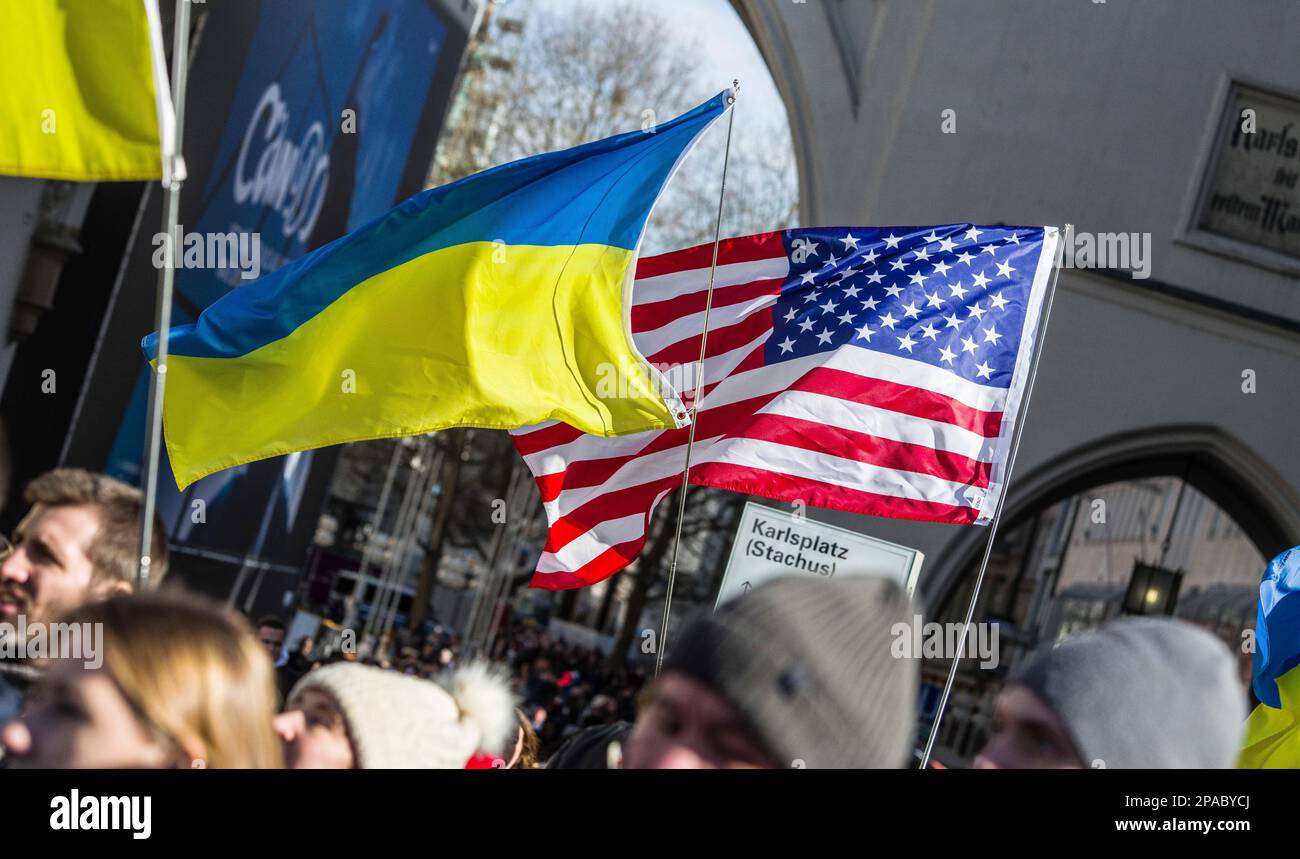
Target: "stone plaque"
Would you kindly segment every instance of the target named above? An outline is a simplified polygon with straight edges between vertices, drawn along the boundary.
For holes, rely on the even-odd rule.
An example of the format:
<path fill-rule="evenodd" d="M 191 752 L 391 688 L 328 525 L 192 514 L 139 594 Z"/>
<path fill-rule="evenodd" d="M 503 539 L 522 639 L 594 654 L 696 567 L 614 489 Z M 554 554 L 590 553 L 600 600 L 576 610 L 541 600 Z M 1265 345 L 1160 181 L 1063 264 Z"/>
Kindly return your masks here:
<path fill-rule="evenodd" d="M 1255 88 L 1234 85 L 1229 95 L 1227 107 L 1221 122 L 1216 150 L 1208 170 L 1195 221 L 1198 229 L 1300 259 L 1300 101 Z"/>

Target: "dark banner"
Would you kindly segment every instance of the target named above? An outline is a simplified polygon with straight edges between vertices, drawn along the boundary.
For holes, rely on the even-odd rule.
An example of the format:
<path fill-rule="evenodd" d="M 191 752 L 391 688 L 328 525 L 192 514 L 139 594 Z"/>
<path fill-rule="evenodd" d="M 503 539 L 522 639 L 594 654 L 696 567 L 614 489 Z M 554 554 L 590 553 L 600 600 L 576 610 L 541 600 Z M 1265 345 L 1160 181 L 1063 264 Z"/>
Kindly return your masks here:
<path fill-rule="evenodd" d="M 172 237 L 160 236 L 161 196 L 156 185 L 146 192 L 62 457 L 63 463 L 104 470 L 131 483 L 140 480 L 149 376 L 138 343 L 152 328 L 157 268 L 170 252 L 177 270 L 173 325 L 189 322 L 220 296 L 352 230 L 423 187 L 477 7 L 469 0 L 225 0 L 209 5 L 196 30 L 186 103 L 183 151 L 189 171 L 180 204 L 180 227 Z M 180 560 L 186 555 L 233 563 L 250 554 L 284 569 L 302 565 L 337 457 L 335 448 L 227 468 L 179 493 L 167 463 L 160 474 L 159 507 Z"/>

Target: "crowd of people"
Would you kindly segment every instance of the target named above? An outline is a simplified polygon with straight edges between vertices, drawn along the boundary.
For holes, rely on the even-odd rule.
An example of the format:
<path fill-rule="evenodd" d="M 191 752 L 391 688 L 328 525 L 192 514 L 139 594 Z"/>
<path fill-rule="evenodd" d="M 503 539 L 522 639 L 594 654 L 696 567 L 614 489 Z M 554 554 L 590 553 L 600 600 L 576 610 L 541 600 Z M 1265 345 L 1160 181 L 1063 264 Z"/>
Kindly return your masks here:
<path fill-rule="evenodd" d="M 134 592 L 142 498 L 139 491 L 102 475 L 62 468 L 37 478 L 25 492 L 30 509 L 0 553 L 0 767 L 428 768 L 879 768 L 907 766 L 913 757 L 919 676 L 917 660 L 893 654 L 893 630 L 915 620 L 913 603 L 899 586 L 877 576 L 776 579 L 692 621 L 672 643 L 661 677 L 616 664 L 599 652 L 566 644 L 527 623 L 515 623 L 498 638 L 489 659 L 461 661 L 456 635 L 440 627 L 419 641 L 387 641 L 373 654 L 321 653 L 308 637 L 286 652 L 285 624 L 272 616 L 255 621 L 164 583 L 168 556 L 161 536 L 152 549 L 150 591 Z M 991 738 L 974 763 L 979 767 L 1232 767 L 1239 753 L 1248 700 L 1225 644 L 1199 628 L 1169 619 L 1126 619 L 1040 650 L 1014 670 L 996 703 Z M 80 652 L 17 655 L 12 637 L 55 624 L 86 630 Z"/>

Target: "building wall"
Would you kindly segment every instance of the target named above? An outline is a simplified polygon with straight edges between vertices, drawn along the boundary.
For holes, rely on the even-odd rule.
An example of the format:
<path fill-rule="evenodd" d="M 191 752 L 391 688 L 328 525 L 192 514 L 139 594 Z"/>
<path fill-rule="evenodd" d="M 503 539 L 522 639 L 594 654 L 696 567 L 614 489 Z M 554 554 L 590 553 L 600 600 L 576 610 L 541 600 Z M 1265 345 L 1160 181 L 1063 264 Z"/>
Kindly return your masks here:
<path fill-rule="evenodd" d="M 1190 195 L 1201 185 L 1201 165 L 1218 124 L 1229 76 L 1300 92 L 1300 5 L 1283 0 L 1227 5 L 1209 0 L 1158 0 L 1142 3 L 1047 3 L 1030 0 L 809 0 L 733 0 L 769 64 L 788 108 L 800 171 L 802 217 L 805 225 L 990 223 L 1075 225 L 1077 230 L 1151 233 L 1151 280 L 1132 280 L 1099 271 L 1063 271 L 1008 501 L 1009 516 L 1055 483 L 1085 469 L 1163 450 L 1212 450 L 1226 478 L 1241 482 L 1272 527 L 1265 552 L 1300 542 L 1300 461 L 1294 427 L 1300 424 L 1300 285 L 1294 275 L 1209 252 L 1180 241 Z M 921 549 L 928 556 L 920 587 L 931 598 L 981 545 L 978 530 L 818 512 L 817 516 Z M 955 110 L 956 134 L 941 132 L 944 109 Z M 1254 369 L 1258 391 L 1244 394 L 1242 372 Z M 1117 439 L 1142 439 L 1141 444 L 1115 444 L 1102 456 L 1095 449 Z"/>
<path fill-rule="evenodd" d="M 14 298 L 17 294 L 28 256 L 28 246 L 39 219 L 41 195 L 46 183 L 42 180 L 0 176 L 0 230 L 0 332 L 8 332 Z M 7 378 L 15 347 L 6 335 L 0 343 L 0 389 Z"/>

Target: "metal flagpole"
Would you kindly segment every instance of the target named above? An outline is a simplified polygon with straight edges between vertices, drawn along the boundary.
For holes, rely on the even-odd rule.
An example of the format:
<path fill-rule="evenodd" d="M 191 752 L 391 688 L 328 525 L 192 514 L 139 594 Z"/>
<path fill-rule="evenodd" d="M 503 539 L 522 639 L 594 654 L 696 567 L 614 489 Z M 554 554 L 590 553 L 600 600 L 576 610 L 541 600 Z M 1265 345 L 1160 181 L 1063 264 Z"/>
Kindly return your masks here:
<path fill-rule="evenodd" d="M 483 574 L 477 581 L 478 585 L 461 635 L 462 644 L 468 654 L 475 655 L 478 651 L 479 632 L 483 623 L 482 618 L 485 613 L 490 613 L 492 600 L 497 588 L 498 576 L 497 566 L 511 525 L 511 516 L 516 483 L 518 479 L 518 464 L 513 462 L 505 495 L 505 521 L 495 524 L 489 544 Z"/>
<path fill-rule="evenodd" d="M 503 611 L 506 596 L 517 567 L 516 555 L 528 523 L 527 504 L 530 499 L 527 490 L 528 476 L 526 470 L 517 464 L 519 482 L 514 488 L 512 501 L 508 504 L 510 524 L 498 561 L 501 568 L 494 584 L 490 606 L 485 618 L 485 627 L 481 633 L 481 641 L 477 649 L 490 657 L 494 636 L 494 630 Z"/>
<path fill-rule="evenodd" d="M 164 196 L 164 231 L 167 241 L 172 243 L 171 254 L 159 271 L 155 315 L 155 329 L 158 333 L 155 372 L 151 374 L 144 459 L 144 501 L 141 519 L 139 558 L 136 589 L 141 592 L 147 587 L 149 579 L 162 429 L 162 417 L 174 283 L 175 259 L 180 250 L 175 242 L 180 194 L 184 176 L 181 155 L 189 45 L 190 0 L 178 0 L 174 25 L 172 68 L 172 94 L 175 116 L 171 162 L 165 169 L 168 180 Z M 160 137 L 166 132 L 160 126 Z M 159 141 L 165 150 L 167 142 Z"/>
<path fill-rule="evenodd" d="M 391 491 L 399 465 L 403 446 L 402 439 L 393 439 L 393 450 L 386 473 L 385 479 L 364 547 L 352 594 L 358 603 L 364 595 L 365 577 L 376 551 L 377 536 L 381 530 L 386 517 Z M 353 619 L 349 617 L 344 619 L 349 625 Z"/>
<path fill-rule="evenodd" d="M 493 589 L 496 579 L 496 563 L 507 524 L 496 522 L 485 556 L 485 562 L 481 576 L 476 577 L 477 587 L 471 602 L 469 611 L 461 631 L 461 641 L 467 651 L 472 651 L 484 603 L 488 598 L 488 592 Z M 507 499 L 513 488 L 516 473 L 512 470 L 507 491 Z M 508 520 L 509 512 L 509 501 L 507 500 L 506 509 Z"/>
<path fill-rule="evenodd" d="M 700 352 L 695 374 L 695 395 L 692 400 L 690 425 L 678 508 L 677 519 L 663 614 L 659 638 L 656 649 L 655 677 L 660 676 L 668 631 L 672 596 L 678 561 L 687 494 L 689 487 L 689 475 L 691 456 L 696 429 L 696 414 L 704 386 L 703 367 L 707 349 L 708 329 L 718 256 L 721 221 L 725 196 L 725 186 L 734 121 L 736 96 L 739 89 L 739 80 L 733 81 L 732 93 L 728 97 L 730 109 L 717 215 L 715 223 L 715 238 L 707 292 Z"/>
<path fill-rule="evenodd" d="M 470 654 L 477 654 L 480 649 L 480 640 L 484 633 L 485 618 L 491 617 L 495 610 L 497 594 L 502 580 L 508 577 L 499 568 L 503 557 L 509 558 L 504 548 L 510 543 L 518 518 L 519 497 L 522 493 L 521 487 L 526 478 L 524 468 L 517 459 L 513 464 L 504 501 L 505 520 L 495 528 L 488 553 L 486 567 L 478 590 L 472 603 L 469 617 L 462 632 L 462 641 Z"/>
<path fill-rule="evenodd" d="M 386 552 L 374 595 L 371 600 L 363 633 L 363 640 L 371 639 L 380 633 L 382 625 L 382 614 L 386 611 L 392 588 L 395 588 L 396 570 L 400 565 L 412 519 L 420 501 L 420 486 L 424 473 L 415 467 L 418 461 L 422 466 L 427 438 L 421 437 L 416 442 L 412 456 L 407 465 L 408 476 L 394 526 L 386 544 Z"/>
<path fill-rule="evenodd" d="M 393 530 L 388 536 L 384 555 L 374 592 L 370 602 L 362 640 L 377 637 L 380 633 L 390 597 L 396 587 L 397 571 L 404 561 L 408 533 L 422 497 L 420 493 L 424 478 L 424 471 L 416 466 L 424 466 L 423 458 L 424 450 L 422 438 L 416 445 L 406 468 L 407 477 Z"/>
<path fill-rule="evenodd" d="M 952 662 L 919 768 L 925 769 L 928 765 L 959 665 L 964 653 L 978 599 L 1009 492 L 1009 486 L 1024 427 L 1039 365 L 1060 271 L 1064 245 L 1063 241 L 1058 247 L 1052 276 L 1045 300 L 1045 305 L 1035 338 L 1034 351 L 1024 398 L 1017 420 L 1002 489 L 994 515 L 989 527 L 989 534 L 967 611 L 958 651 Z M 1073 234 L 1072 225 L 1067 224 L 1061 236 Z"/>
<path fill-rule="evenodd" d="M 275 481 L 275 485 L 259 526 L 259 530 L 253 545 L 245 556 L 227 604 L 234 606 L 239 591 L 248 574 L 253 568 L 257 568 L 257 576 L 245 600 L 243 609 L 246 614 L 252 613 L 256 595 L 260 588 L 268 564 L 262 556 L 272 520 L 283 492 L 284 474 L 282 469 Z"/>
<path fill-rule="evenodd" d="M 412 466 L 410 501 L 402 525 L 394 530 L 395 543 L 373 601 L 375 626 L 371 632 L 380 638 L 392 624 L 391 617 L 399 605 L 403 586 L 406 580 L 406 561 L 412 541 L 417 539 L 421 519 L 427 511 L 429 503 L 433 497 L 432 486 L 437 479 L 440 454 L 434 455 L 432 433 L 418 439 Z M 421 467 L 417 470 L 413 464 L 418 460 Z"/>
<path fill-rule="evenodd" d="M 421 474 L 421 479 L 418 485 L 419 493 L 416 508 L 401 546 L 400 561 L 396 572 L 391 595 L 387 603 L 383 626 L 379 633 L 381 639 L 392 631 L 403 590 L 409 578 L 406 561 L 413 541 L 417 541 L 422 520 L 428 514 L 431 503 L 434 497 L 433 486 L 440 471 L 440 454 L 436 455 L 432 452 L 433 444 L 426 438 L 422 456 L 427 454 L 430 460 Z"/>

